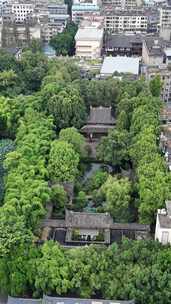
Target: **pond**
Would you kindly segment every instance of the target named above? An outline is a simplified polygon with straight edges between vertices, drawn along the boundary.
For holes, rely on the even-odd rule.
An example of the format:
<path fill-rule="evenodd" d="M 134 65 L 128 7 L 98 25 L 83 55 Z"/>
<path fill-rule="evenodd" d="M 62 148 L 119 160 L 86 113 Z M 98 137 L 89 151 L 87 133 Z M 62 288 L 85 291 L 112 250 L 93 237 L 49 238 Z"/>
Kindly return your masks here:
<path fill-rule="evenodd" d="M 95 172 L 101 169 L 108 172 L 109 173 L 113 173 L 113 167 L 111 165 L 107 165 L 103 163 L 92 162 L 90 165 L 91 165 L 85 172 L 85 173 L 83 177 L 83 183 L 85 183 L 88 179 L 92 177 Z"/>

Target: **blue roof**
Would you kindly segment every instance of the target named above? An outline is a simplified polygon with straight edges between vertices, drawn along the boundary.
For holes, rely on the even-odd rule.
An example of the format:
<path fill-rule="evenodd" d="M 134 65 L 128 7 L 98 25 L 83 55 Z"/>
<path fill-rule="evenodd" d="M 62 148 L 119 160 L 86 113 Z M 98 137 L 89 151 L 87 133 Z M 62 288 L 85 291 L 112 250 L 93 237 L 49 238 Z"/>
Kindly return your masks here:
<path fill-rule="evenodd" d="M 91 5 L 85 4 L 87 5 L 73 5 L 72 7 L 72 11 L 99 11 L 99 7 L 96 5 L 89 4 Z"/>

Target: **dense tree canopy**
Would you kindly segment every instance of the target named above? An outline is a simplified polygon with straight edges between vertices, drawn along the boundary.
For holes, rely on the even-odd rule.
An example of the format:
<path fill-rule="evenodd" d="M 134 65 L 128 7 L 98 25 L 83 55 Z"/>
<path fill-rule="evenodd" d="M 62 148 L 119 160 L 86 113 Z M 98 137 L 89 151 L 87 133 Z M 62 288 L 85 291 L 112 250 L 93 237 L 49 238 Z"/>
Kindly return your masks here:
<path fill-rule="evenodd" d="M 58 182 L 67 182 L 65 181 L 73 182 L 75 179 L 77 172 L 78 174 L 79 154 L 74 150 L 73 146 L 65 141 L 57 140 L 59 141 L 53 141 L 52 144 L 49 159 L 49 164 L 48 168 L 50 177 L 53 183 Z"/>
<path fill-rule="evenodd" d="M 45 215 L 47 202 L 53 204 L 53 212 L 63 218 L 65 208 L 68 207 L 68 197 L 62 183 L 71 181 L 74 185 L 74 198 L 75 210 L 81 211 L 87 203 L 87 195 L 96 202 L 95 210 L 100 212 L 109 211 L 115 221 L 130 221 L 130 206 L 136 210 L 136 219 L 143 223 L 154 224 L 157 210 L 163 207 L 165 199 L 170 198 L 171 188 L 171 175 L 167 170 L 165 162 L 159 150 L 159 141 L 160 123 L 159 119 L 161 103 L 159 97 L 161 84 L 157 77 L 148 85 L 144 80 L 132 81 L 118 81 L 114 79 L 99 80 L 82 79 L 78 66 L 70 58 L 49 60 L 41 52 L 38 44 L 33 42 L 23 53 L 19 61 L 7 53 L 0 51 L 0 138 L 2 138 L 0 166 L 1 180 L 5 171 L 5 193 L 0 213 L 0 290 L 15 296 L 40 296 L 44 293 L 52 295 L 70 295 L 88 298 L 135 299 L 137 304 L 169 304 L 171 296 L 171 251 L 169 246 L 162 246 L 152 241 L 131 241 L 125 240 L 118 245 L 114 244 L 108 248 L 93 246 L 66 250 L 62 248 L 56 243 L 47 241 L 41 246 L 36 245 L 41 233 L 40 222 Z M 86 120 L 90 106 L 111 106 L 116 119 L 116 127 L 110 131 L 107 137 L 102 138 L 97 153 L 100 160 L 120 169 L 118 174 L 109 175 L 104 168 L 94 173 L 88 181 L 81 180 L 88 162 L 84 139 L 79 130 Z M 77 27 L 69 25 L 63 33 L 53 39 L 57 54 L 72 54 L 74 50 L 73 38 Z M 129 178 L 124 178 L 123 168 L 131 172 Z M 14 142 L 15 150 L 11 149 Z"/>
<path fill-rule="evenodd" d="M 126 223 L 129 219 L 128 217 L 128 213 L 130 198 L 131 186 L 130 182 L 126 179 L 118 179 L 114 177 L 110 176 L 109 176 L 106 182 L 102 185 L 101 190 L 100 190 L 105 199 L 105 202 L 103 206 L 105 211 L 108 211 L 112 216 L 115 222 L 120 222 L 125 221 Z"/>
<path fill-rule="evenodd" d="M 68 24 L 62 33 L 58 33 L 57 35 L 52 37 L 50 41 L 50 45 L 55 49 L 56 53 L 57 56 L 61 55 L 65 56 L 67 55 L 71 56 L 74 55 L 75 51 L 75 40 L 74 40 L 77 29 L 78 28 L 76 24 L 72 23 L 68 23 Z"/>

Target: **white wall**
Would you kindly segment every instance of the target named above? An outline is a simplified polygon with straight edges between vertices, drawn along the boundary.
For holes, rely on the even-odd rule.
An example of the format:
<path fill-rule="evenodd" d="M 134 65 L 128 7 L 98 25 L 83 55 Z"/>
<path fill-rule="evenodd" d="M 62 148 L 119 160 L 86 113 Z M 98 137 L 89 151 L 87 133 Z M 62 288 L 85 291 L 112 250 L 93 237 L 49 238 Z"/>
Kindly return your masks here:
<path fill-rule="evenodd" d="M 162 243 L 162 233 L 164 232 L 168 232 L 169 234 L 168 243 L 170 243 L 171 245 L 171 229 L 161 228 L 160 225 L 158 215 L 157 216 L 156 226 L 155 235 L 155 240 L 157 240 Z"/>

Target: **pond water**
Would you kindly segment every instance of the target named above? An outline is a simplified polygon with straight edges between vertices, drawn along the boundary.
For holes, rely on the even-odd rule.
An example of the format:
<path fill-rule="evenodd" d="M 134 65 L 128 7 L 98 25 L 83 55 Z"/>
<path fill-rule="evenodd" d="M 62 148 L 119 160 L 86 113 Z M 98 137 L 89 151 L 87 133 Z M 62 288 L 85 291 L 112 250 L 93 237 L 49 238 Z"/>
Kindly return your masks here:
<path fill-rule="evenodd" d="M 100 169 L 102 169 L 110 173 L 114 172 L 113 171 L 113 167 L 109 165 L 107 165 L 103 163 L 95 163 L 95 162 L 93 163 L 92 161 L 91 166 L 91 167 L 86 170 L 83 178 L 83 182 L 85 182 L 90 178 L 91 178 L 94 173 Z"/>

